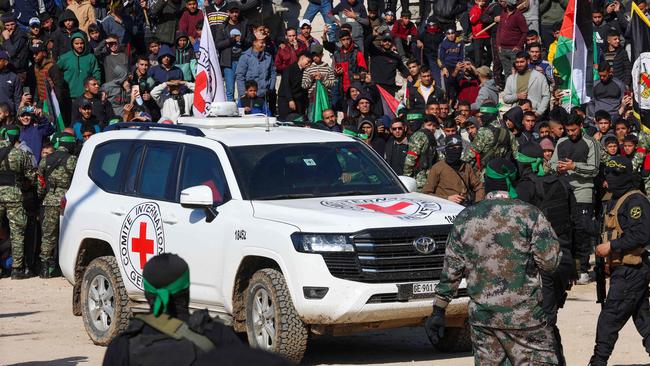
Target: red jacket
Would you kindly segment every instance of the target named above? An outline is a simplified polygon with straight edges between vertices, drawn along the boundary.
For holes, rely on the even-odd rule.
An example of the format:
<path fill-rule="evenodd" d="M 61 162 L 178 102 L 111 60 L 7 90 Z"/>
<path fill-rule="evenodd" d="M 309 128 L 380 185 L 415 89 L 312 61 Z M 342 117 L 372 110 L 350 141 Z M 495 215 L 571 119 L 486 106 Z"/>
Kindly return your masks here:
<path fill-rule="evenodd" d="M 480 36 L 475 36 L 484 29 L 484 25 L 480 20 L 481 16 L 485 9 L 480 8 L 478 5 L 474 5 L 470 10 L 469 15 L 469 20 L 472 28 L 472 32 L 473 38 L 478 39 L 485 39 L 490 37 L 490 32 L 488 31 L 482 33 Z"/>
<path fill-rule="evenodd" d="M 282 73 L 288 66 L 297 61 L 297 55 L 302 51 L 307 49 L 307 45 L 303 42 L 297 39 L 297 49 L 295 49 L 286 43 L 284 47 L 279 48 L 274 63 L 278 74 Z"/>
<path fill-rule="evenodd" d="M 417 41 L 417 28 L 413 22 L 409 22 L 406 27 L 399 21 L 396 21 L 393 26 L 391 32 L 392 36 L 399 38 L 406 41 L 409 34 L 412 36 L 412 42 Z"/>
<path fill-rule="evenodd" d="M 196 30 L 196 25 L 204 20 L 204 16 L 201 10 L 197 10 L 196 14 L 190 14 L 186 9 L 182 14 L 179 21 L 178 30 L 186 33 L 190 37 L 194 39 L 198 37 L 198 33 Z"/>
<path fill-rule="evenodd" d="M 344 93 L 346 93 L 350 86 L 354 74 L 357 74 L 362 71 L 367 71 L 367 67 L 363 53 L 356 47 L 354 43 L 352 43 L 348 49 L 339 48 L 333 55 L 333 63 L 335 72 L 337 67 L 341 67 L 343 72 L 340 76 L 342 81 L 341 86 Z"/>

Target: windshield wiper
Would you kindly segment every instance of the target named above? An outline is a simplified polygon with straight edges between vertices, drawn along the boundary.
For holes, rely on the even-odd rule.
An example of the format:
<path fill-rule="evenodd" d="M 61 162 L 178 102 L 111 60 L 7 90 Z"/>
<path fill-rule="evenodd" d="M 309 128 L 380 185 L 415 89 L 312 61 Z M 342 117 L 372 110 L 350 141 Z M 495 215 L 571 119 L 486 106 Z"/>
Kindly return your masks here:
<path fill-rule="evenodd" d="M 339 196 L 358 195 L 367 195 L 374 194 L 375 192 L 371 190 L 351 190 L 347 191 L 344 191 L 332 193 L 331 196 Z"/>
<path fill-rule="evenodd" d="M 272 200 L 289 199 L 310 198 L 314 197 L 314 194 L 310 193 L 303 193 L 301 194 L 280 194 L 267 196 L 263 196 L 258 198 L 255 199 L 257 200 Z"/>

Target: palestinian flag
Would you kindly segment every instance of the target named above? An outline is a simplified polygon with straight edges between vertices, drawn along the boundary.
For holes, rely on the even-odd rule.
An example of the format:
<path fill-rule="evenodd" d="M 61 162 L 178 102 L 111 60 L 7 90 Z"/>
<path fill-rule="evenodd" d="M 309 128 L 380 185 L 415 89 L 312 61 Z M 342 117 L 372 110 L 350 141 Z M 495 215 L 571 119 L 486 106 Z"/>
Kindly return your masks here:
<path fill-rule="evenodd" d="M 316 87 L 314 93 L 314 99 L 310 109 L 309 120 L 313 123 L 323 120 L 322 115 L 323 111 L 330 108 L 330 104 L 329 97 L 327 91 L 320 80 L 316 80 Z"/>
<path fill-rule="evenodd" d="M 646 132 L 650 133 L 650 21 L 633 1 L 632 7 L 630 23 L 632 55 L 634 62 L 632 69 L 632 76 L 633 80 L 632 84 L 634 92 L 634 108 L 638 118 Z"/>
<path fill-rule="evenodd" d="M 565 90 L 565 95 L 562 99 L 562 103 L 567 109 L 589 102 L 587 79 L 593 79 L 591 72 L 593 65 L 593 33 L 590 2 L 586 0 L 570 0 L 566 8 L 560 32 L 553 64 L 559 75 L 560 79 L 559 88 Z"/>
<path fill-rule="evenodd" d="M 383 114 L 390 117 L 392 119 L 396 117 L 396 113 L 399 105 L 400 105 L 399 101 L 390 93 L 379 85 L 376 85 L 380 95 L 383 109 Z"/>
<path fill-rule="evenodd" d="M 48 116 L 49 121 L 54 124 L 56 131 L 56 136 L 60 136 L 62 134 L 65 127 L 63 119 L 59 105 L 58 100 L 54 91 L 48 80 L 45 81 L 47 98 L 43 103 L 43 113 Z"/>

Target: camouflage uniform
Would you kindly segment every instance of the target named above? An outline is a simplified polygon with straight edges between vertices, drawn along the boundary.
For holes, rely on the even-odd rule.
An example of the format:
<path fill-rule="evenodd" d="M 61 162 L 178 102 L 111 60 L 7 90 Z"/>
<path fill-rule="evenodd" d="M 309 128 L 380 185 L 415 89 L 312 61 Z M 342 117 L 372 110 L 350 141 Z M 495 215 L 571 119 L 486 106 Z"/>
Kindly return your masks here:
<path fill-rule="evenodd" d="M 44 178 L 46 185 L 38 184 L 38 191 L 39 197 L 44 197 L 42 204 L 43 208 L 42 225 L 41 263 L 45 266 L 53 267 L 53 251 L 57 244 L 58 240 L 59 217 L 60 213 L 60 202 L 70 185 L 77 161 L 77 157 L 69 154 L 67 150 L 63 147 L 59 147 L 56 151 L 40 161 L 38 169 L 38 176 Z"/>
<path fill-rule="evenodd" d="M 558 363 L 554 348 L 554 338 L 551 327 L 546 326 L 546 318 L 542 305 L 542 295 L 539 271 L 553 272 L 557 267 L 561 258 L 559 242 L 551 226 L 538 208 L 521 201 L 508 198 L 508 192 L 494 191 L 487 194 L 485 200 L 465 209 L 457 216 L 447 242 L 443 271 L 435 292 L 434 306 L 445 307 L 453 299 L 462 278 L 466 278 L 469 298 L 469 318 L 476 365 L 495 365 L 508 364 L 508 359 L 513 365 Z"/>
<path fill-rule="evenodd" d="M 23 198 L 21 187 L 24 183 L 29 185 L 34 183 L 36 175 L 29 154 L 22 150 L 13 146 L 7 141 L 0 141 L 0 152 L 5 148 L 11 149 L 5 159 L 0 162 L 0 177 L 6 174 L 7 180 L 5 184 L 0 183 L 0 218 L 6 214 L 9 222 L 13 262 L 12 268 L 17 269 L 22 268 L 24 263 L 24 233 L 27 219 L 23 205 Z"/>
<path fill-rule="evenodd" d="M 638 136 L 638 140 L 637 151 L 634 155 L 632 159 L 633 170 L 639 172 L 643 173 L 643 167 L 646 154 L 650 154 L 650 134 L 644 131 L 640 131 Z M 644 185 L 645 190 L 646 194 L 650 194 L 650 174 L 644 173 L 646 174 L 642 174 Z"/>
<path fill-rule="evenodd" d="M 478 131 L 476 136 L 470 144 L 469 148 L 464 149 L 461 160 L 471 164 L 478 171 L 480 166 L 481 177 L 483 172 L 489 161 L 495 158 L 502 157 L 507 158 L 508 154 L 513 154 L 518 151 L 519 145 L 514 135 L 508 130 L 509 145 L 506 141 L 500 144 L 497 140 L 493 128 L 505 129 L 498 121 L 494 121 L 489 124 L 492 128 L 485 127 L 481 127 Z"/>
<path fill-rule="evenodd" d="M 416 178 L 417 188 L 419 192 L 426 182 L 428 171 L 437 160 L 436 146 L 431 146 L 430 140 L 435 144 L 435 138 L 430 138 L 422 128 L 415 132 L 409 139 L 408 149 L 405 161 L 403 173 L 406 176 Z"/>

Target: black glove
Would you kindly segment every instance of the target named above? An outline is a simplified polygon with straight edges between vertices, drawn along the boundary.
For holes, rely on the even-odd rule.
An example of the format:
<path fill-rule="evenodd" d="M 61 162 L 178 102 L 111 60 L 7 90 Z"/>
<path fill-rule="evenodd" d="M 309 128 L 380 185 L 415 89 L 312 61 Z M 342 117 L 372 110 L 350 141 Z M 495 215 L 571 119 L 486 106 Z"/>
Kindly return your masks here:
<path fill-rule="evenodd" d="M 430 341 L 434 345 L 438 344 L 444 335 L 445 321 L 445 309 L 435 306 L 434 305 L 432 314 L 426 321 L 425 326 L 425 330 Z"/>

